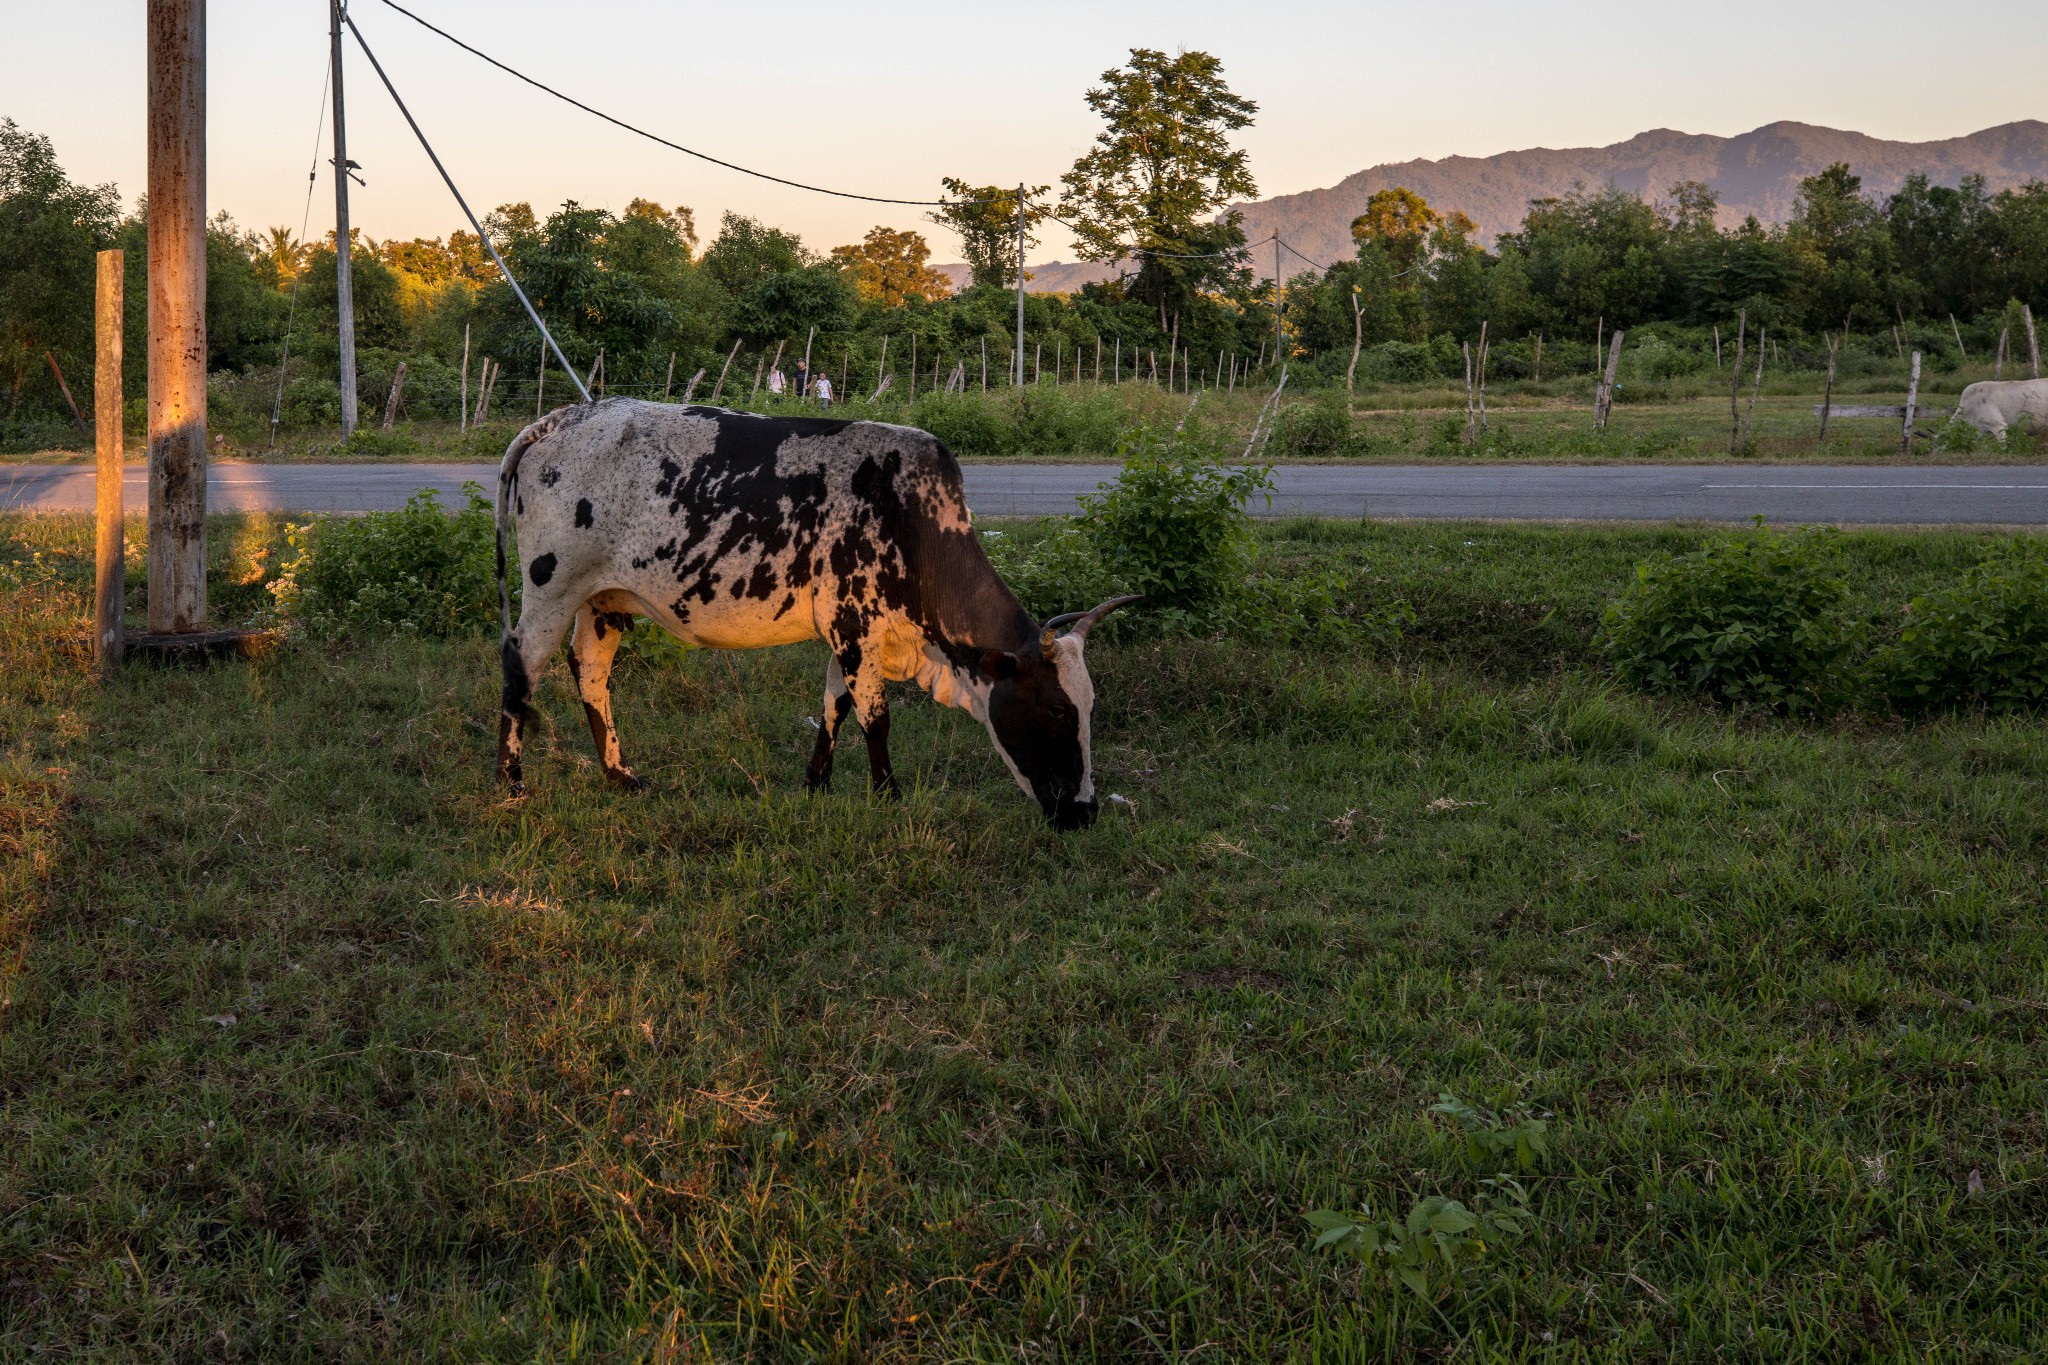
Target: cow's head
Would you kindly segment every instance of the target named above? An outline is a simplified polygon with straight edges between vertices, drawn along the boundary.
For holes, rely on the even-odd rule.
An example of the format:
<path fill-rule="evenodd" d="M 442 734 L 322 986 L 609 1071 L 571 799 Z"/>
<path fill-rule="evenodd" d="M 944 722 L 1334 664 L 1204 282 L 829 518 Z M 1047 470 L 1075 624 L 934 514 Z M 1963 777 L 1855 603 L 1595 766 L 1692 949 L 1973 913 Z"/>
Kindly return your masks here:
<path fill-rule="evenodd" d="M 986 721 L 998 749 L 1022 788 L 1062 831 L 1092 825 L 1097 813 L 1090 743 L 1094 689 L 1085 665 L 1084 650 L 1088 631 L 1110 611 L 1139 599 L 1135 595 L 1112 599 L 1085 613 L 1067 613 L 1043 623 L 1038 640 L 1022 651 L 986 651 L 980 663 L 981 676 L 990 685 L 986 708 Z"/>

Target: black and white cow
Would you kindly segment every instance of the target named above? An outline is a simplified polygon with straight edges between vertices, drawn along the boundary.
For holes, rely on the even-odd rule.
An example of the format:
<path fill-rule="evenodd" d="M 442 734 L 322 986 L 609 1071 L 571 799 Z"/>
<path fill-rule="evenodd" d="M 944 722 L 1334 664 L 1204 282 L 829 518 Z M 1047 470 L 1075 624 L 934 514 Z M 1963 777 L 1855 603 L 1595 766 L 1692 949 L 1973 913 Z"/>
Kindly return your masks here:
<path fill-rule="evenodd" d="M 504 620 L 500 776 L 520 791 L 523 740 L 534 680 L 574 626 L 569 662 L 604 770 L 616 783 L 642 785 L 620 756 L 608 680 L 622 633 L 638 613 L 687 641 L 714 648 L 754 648 L 822 638 L 830 649 L 822 723 L 806 778 L 814 788 L 829 784 L 838 727 L 851 712 L 865 735 L 874 787 L 893 793 L 884 681 L 912 679 L 943 704 L 959 707 L 982 721 L 1017 782 L 1062 830 L 1091 824 L 1097 809 L 1090 749 L 1093 688 L 1083 657 L 1088 629 L 1129 596 L 1039 624 L 1024 610 L 991 565 L 971 525 L 958 464 L 937 438 L 917 429 L 871 422 L 774 417 L 617 398 L 558 410 L 521 431 L 502 460 L 497 498 L 498 571 Z M 515 530 L 524 587 L 515 629 L 506 582 L 507 532 Z"/>

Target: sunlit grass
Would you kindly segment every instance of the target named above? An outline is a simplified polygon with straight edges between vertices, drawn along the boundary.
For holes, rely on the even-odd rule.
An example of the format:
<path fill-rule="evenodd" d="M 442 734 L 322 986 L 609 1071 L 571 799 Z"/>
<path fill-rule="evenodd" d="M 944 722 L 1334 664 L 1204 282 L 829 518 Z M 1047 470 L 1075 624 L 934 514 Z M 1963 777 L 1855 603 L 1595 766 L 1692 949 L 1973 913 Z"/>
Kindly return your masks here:
<path fill-rule="evenodd" d="M 1593 617 L 1642 554 L 1695 533 L 1288 523 L 1265 538 L 1274 563 L 1346 563 L 1418 607 L 1408 640 L 1378 657 L 1107 640 L 1096 653 L 1100 782 L 1131 801 L 1075 837 L 1046 830 L 967 718 L 903 697 L 892 737 L 911 790 L 900 806 L 870 800 L 851 761 L 830 797 L 799 790 L 823 661 L 814 648 L 620 665 L 620 730 L 651 795 L 606 787 L 561 669 L 549 674 L 526 801 L 507 805 L 489 783 L 496 685 L 491 642 L 378 642 L 190 671 L 135 666 L 101 687 L 65 641 L 84 632 L 84 522 L 0 520 L 0 562 L 21 561 L 0 640 L 7 770 L 0 855 L 12 971 L 0 1027 L 0 1350 L 98 1358 L 993 1359 L 2027 1359 L 2048 1329 L 2042 1188 L 2048 1174 L 2042 721 L 1796 724 L 1657 705 L 1611 690 L 1584 666 Z M 1528 1177 L 1538 1229 L 1434 1306 L 1311 1250 L 1306 1210 L 1468 1195 L 1486 1173 L 1430 1106 L 1440 1091 L 1548 1110 L 1556 1153 Z M 1871 614 L 1970 560 L 1972 536 L 1844 536 Z M 215 535 L 218 595 L 261 536 L 226 524 Z"/>

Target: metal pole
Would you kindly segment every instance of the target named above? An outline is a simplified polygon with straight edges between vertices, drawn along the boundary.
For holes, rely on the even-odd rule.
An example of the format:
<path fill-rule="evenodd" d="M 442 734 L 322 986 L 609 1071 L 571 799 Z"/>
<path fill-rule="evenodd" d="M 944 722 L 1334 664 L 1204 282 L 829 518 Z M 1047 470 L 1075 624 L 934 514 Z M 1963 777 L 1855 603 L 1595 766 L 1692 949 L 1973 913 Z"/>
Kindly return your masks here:
<path fill-rule="evenodd" d="M 1025 270 L 1025 187 L 1021 182 L 1017 191 L 1017 307 L 1014 386 L 1021 389 L 1024 383 Z"/>
<path fill-rule="evenodd" d="M 148 558 L 148 626 L 153 632 L 182 633 L 203 629 L 207 616 L 205 519 L 207 466 L 206 323 L 205 0 L 148 0 L 148 222 L 147 233 L 149 469 Z"/>
<path fill-rule="evenodd" d="M 344 442 L 354 433 L 358 421 L 351 259 L 351 235 L 348 194 L 349 180 L 344 111 L 342 26 L 342 0 L 330 0 L 332 109 L 336 207 L 336 240 L 337 304 L 339 323 L 339 376 L 342 434 Z"/>
<path fill-rule="evenodd" d="M 97 443 L 95 623 L 94 650 L 96 661 L 104 668 L 118 663 L 123 655 L 124 537 L 123 449 L 123 330 L 124 252 L 108 249 L 97 256 L 95 404 Z"/>

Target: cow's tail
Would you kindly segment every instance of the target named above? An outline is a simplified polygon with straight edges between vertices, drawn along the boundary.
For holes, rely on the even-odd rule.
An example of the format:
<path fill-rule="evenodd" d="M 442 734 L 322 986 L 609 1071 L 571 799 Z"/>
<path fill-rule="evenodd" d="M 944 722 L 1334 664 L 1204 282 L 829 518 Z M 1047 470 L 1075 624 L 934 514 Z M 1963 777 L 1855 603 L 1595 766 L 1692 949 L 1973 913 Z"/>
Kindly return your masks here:
<path fill-rule="evenodd" d="M 525 427 L 513 440 L 501 461 L 495 501 L 496 571 L 501 613 L 501 644 L 510 641 L 514 627 L 509 585 L 507 554 L 508 539 L 517 502 L 518 475 L 525 452 L 551 432 L 554 424 L 552 415 Z"/>

